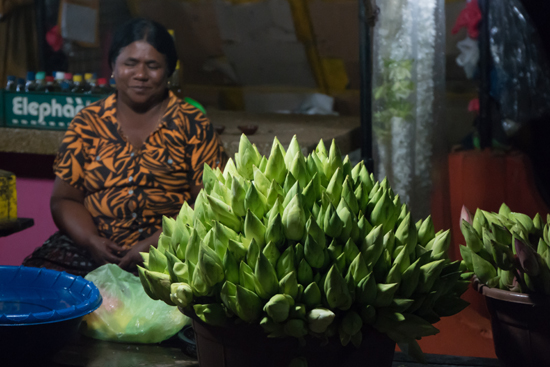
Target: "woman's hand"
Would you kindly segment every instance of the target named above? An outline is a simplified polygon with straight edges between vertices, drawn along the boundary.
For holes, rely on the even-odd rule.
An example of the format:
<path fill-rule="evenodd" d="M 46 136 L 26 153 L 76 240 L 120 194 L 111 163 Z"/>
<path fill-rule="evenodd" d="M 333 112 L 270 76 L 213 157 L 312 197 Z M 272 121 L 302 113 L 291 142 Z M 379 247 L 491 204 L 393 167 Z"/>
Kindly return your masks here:
<path fill-rule="evenodd" d="M 137 268 L 136 269 L 136 265 L 140 265 L 143 263 L 143 259 L 139 252 L 148 252 L 150 247 L 150 241 L 146 240 L 138 242 L 128 250 L 120 260 L 118 264 L 120 268 L 130 272 L 134 272 Z"/>
<path fill-rule="evenodd" d="M 86 248 L 92 256 L 95 262 L 99 265 L 103 265 L 107 263 L 112 263 L 116 264 L 120 263 L 121 259 L 120 257 L 116 255 L 121 249 L 121 247 L 112 241 L 106 238 L 97 235 L 91 237 L 86 246 Z"/>

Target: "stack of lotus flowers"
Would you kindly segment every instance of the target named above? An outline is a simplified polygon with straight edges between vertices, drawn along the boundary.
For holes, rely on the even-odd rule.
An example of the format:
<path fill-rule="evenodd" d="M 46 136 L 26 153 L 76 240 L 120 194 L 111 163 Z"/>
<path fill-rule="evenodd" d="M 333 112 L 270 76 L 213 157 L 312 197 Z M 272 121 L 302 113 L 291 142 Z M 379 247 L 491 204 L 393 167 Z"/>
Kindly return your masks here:
<path fill-rule="evenodd" d="M 260 155 L 255 146 L 242 134 L 238 151 L 222 171 L 205 166 L 203 177 L 204 188 L 198 196 L 193 209 L 185 203 L 176 219 L 165 218 L 158 246 L 143 254 L 145 268 L 139 267 L 140 279 L 148 296 L 180 307 L 184 312 L 194 314 L 204 322 L 213 325 L 230 325 L 241 322 L 261 325 L 269 337 L 294 337 L 302 340 L 307 336 L 322 338 L 338 337 L 343 345 L 360 346 L 364 329 L 373 327 L 399 343 L 412 354 L 422 354 L 415 340 L 439 332 L 432 324 L 463 309 L 468 303 L 459 298 L 470 282 L 464 280 L 460 261 L 450 261 L 447 256 L 450 239 L 449 230 L 436 233 L 430 217 L 415 223 L 407 206 L 393 193 L 386 180 L 377 183 L 362 162 L 352 167 L 348 156 L 343 159 L 334 141 L 328 151 L 322 141 L 306 158 L 295 136 L 286 150 L 275 137 L 269 158 Z"/>

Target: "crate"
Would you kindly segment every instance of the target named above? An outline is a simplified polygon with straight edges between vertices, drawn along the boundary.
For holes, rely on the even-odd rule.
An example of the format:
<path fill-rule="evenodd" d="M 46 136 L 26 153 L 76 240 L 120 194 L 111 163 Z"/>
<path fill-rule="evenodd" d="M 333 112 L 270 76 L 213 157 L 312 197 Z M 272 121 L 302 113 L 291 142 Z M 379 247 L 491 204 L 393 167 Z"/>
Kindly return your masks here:
<path fill-rule="evenodd" d="M 83 108 L 107 96 L 106 95 L 61 93 L 25 93 L 9 92 L 4 90 L 0 92 L 0 126 L 8 127 L 50 130 L 66 130 L 69 124 L 76 114 Z"/>

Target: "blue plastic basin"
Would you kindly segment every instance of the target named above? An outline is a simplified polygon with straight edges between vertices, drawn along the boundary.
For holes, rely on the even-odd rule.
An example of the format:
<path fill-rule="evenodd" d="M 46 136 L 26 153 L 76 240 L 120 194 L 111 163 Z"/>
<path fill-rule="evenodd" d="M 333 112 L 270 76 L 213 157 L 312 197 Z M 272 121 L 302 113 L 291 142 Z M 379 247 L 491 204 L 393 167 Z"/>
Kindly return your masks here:
<path fill-rule="evenodd" d="M 50 357 L 67 343 L 66 342 L 75 334 L 84 315 L 93 312 L 101 305 L 102 299 L 98 289 L 93 283 L 81 277 L 57 271 L 41 268 L 6 266 L 0 266 L 0 355 L 7 357 L 8 364 L 19 365 L 32 359 L 39 360 Z"/>

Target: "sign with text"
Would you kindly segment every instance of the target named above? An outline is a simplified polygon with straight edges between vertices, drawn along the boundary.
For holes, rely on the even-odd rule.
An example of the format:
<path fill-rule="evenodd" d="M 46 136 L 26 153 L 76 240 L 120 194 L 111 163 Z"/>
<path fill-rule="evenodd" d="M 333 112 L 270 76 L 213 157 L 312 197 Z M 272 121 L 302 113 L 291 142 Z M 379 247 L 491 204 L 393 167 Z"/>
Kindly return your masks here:
<path fill-rule="evenodd" d="M 29 128 L 56 130 L 66 130 L 73 118 L 80 110 L 94 102 L 104 98 L 104 96 L 98 95 L 75 94 L 61 93 L 17 93 L 4 91 L 4 109 L 4 125 L 8 127 Z"/>

